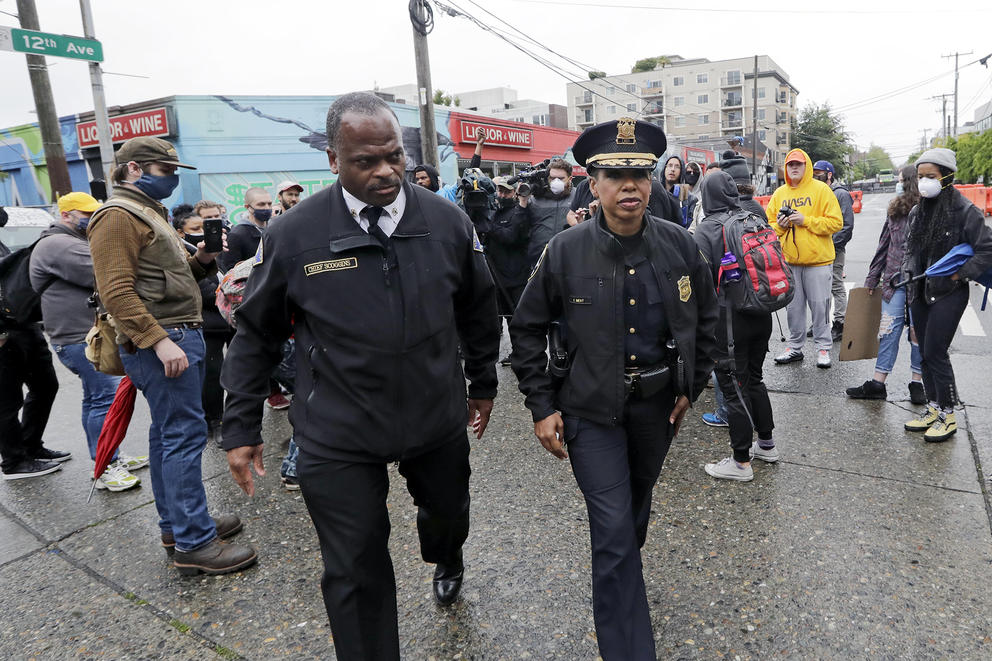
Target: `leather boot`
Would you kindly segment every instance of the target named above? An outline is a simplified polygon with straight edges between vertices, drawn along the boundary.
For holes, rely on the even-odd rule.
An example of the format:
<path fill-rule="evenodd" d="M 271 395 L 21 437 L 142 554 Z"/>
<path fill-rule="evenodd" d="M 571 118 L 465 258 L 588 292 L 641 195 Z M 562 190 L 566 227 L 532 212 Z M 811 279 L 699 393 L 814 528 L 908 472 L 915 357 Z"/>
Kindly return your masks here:
<path fill-rule="evenodd" d="M 257 552 L 251 546 L 238 544 L 228 544 L 216 538 L 201 548 L 191 551 L 176 550 L 174 557 L 174 565 L 182 575 L 195 575 L 201 573 L 209 575 L 216 575 L 239 571 L 257 562 Z"/>
<path fill-rule="evenodd" d="M 222 539 L 227 539 L 233 537 L 243 530 L 243 524 L 237 515 L 231 514 L 223 514 L 212 518 L 217 530 L 218 537 Z M 173 556 L 175 549 L 175 540 L 172 532 L 166 533 L 161 533 L 161 542 L 168 556 Z"/>
<path fill-rule="evenodd" d="M 451 564 L 437 563 L 433 581 L 433 591 L 437 603 L 442 606 L 447 606 L 453 603 L 458 595 L 464 578 L 464 566 L 460 551 L 457 560 Z"/>

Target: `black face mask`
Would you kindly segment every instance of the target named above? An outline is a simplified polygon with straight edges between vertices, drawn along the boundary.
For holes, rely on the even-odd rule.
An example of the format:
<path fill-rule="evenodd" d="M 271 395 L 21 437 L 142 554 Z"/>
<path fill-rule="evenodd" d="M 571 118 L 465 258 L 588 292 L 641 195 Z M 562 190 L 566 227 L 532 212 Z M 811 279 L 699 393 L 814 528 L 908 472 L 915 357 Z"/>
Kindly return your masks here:
<path fill-rule="evenodd" d="M 699 179 L 699 174 L 692 171 L 688 171 L 685 176 L 685 183 L 691 186 L 695 186 Z"/>
<path fill-rule="evenodd" d="M 813 178 L 824 183 L 828 183 L 828 175 L 825 173 L 821 175 L 818 175 L 814 173 Z"/>
<path fill-rule="evenodd" d="M 515 202 L 514 198 L 499 198 L 498 202 L 500 209 L 507 209 L 513 206 Z"/>

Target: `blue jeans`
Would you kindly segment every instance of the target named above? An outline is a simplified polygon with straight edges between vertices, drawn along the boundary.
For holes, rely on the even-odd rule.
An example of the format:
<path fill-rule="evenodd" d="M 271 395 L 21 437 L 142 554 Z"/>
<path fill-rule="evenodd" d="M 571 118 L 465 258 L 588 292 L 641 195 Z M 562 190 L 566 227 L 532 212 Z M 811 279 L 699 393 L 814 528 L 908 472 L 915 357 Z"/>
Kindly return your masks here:
<path fill-rule="evenodd" d="M 91 459 L 95 459 L 97 446 L 106 414 L 114 400 L 117 388 L 122 378 L 98 372 L 85 355 L 85 343 L 63 345 L 53 344 L 52 347 L 60 361 L 64 366 L 80 378 L 82 385 L 82 426 L 86 436 Z M 117 459 L 116 451 L 113 460 Z"/>
<path fill-rule="evenodd" d="M 297 462 L 299 454 L 299 449 L 295 442 L 294 437 L 291 436 L 287 453 L 282 462 L 280 472 L 281 477 L 298 477 L 297 468 Z"/>
<path fill-rule="evenodd" d="M 216 527 L 208 513 L 206 496 L 202 480 L 201 457 L 206 444 L 207 428 L 201 400 L 202 383 L 204 378 L 205 345 L 201 330 L 181 329 L 167 329 L 169 338 L 185 352 L 190 366 L 178 377 L 167 378 L 162 364 L 153 349 L 137 349 L 132 355 L 121 349 L 121 357 L 126 373 L 145 397 L 150 409 L 152 422 L 149 431 L 149 455 L 152 486 L 162 532 L 173 532 L 177 550 L 192 551 L 209 543 L 217 536 Z"/>
<path fill-rule="evenodd" d="M 711 378 L 714 391 L 714 397 L 716 406 L 715 415 L 722 421 L 727 422 L 729 414 L 727 408 L 724 395 L 714 372 L 711 374 Z"/>
<path fill-rule="evenodd" d="M 898 288 L 894 293 L 889 302 L 882 300 L 882 314 L 879 332 L 879 349 L 874 371 L 884 374 L 891 373 L 898 355 L 902 331 L 905 326 L 906 306 L 905 308 L 906 293 L 905 288 Z M 918 344 L 911 342 L 911 350 L 910 361 L 911 369 L 914 374 L 921 374 L 921 353 Z"/>

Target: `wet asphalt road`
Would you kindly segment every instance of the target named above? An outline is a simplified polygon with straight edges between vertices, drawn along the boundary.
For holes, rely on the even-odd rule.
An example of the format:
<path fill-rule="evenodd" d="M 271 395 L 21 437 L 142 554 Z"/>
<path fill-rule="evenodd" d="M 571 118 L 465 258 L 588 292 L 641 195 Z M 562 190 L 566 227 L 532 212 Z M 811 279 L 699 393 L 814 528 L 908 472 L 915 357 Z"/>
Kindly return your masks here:
<path fill-rule="evenodd" d="M 726 431 L 703 426 L 697 416 L 711 408 L 711 390 L 700 399 L 673 447 L 655 492 L 654 509 L 643 561 L 660 659 L 847 658 L 992 659 L 992 546 L 988 476 L 992 471 L 991 312 L 979 312 L 979 290 L 952 348 L 963 405 L 959 432 L 950 442 L 931 446 L 901 428 L 914 411 L 908 400 L 908 353 L 904 347 L 885 402 L 850 402 L 842 391 L 869 378 L 873 362 L 840 363 L 821 371 L 811 363 L 766 367 L 783 459 L 778 465 L 755 464 L 755 480 L 747 484 L 716 482 L 701 467 L 729 453 Z M 243 573 L 213 578 L 183 578 L 171 568 L 158 544 L 150 485 L 118 494 L 99 492 L 86 504 L 91 469 L 79 424 L 79 382 L 57 364 L 62 385 L 45 441 L 75 454 L 62 471 L 47 478 L 0 483 L 0 658 L 75 659 L 333 658 L 333 644 L 319 592 L 320 552 L 300 495 L 280 488 L 277 467 L 290 432 L 285 413 L 267 412 L 266 427 L 268 473 L 252 501 L 243 496 L 227 473 L 223 452 L 210 445 L 204 455 L 204 479 L 213 511 L 239 513 L 247 525 L 240 538 L 257 546 L 261 562 Z M 397 576 L 401 642 L 404 659 L 596 659 L 597 653 L 591 608 L 588 530 L 584 505 L 567 465 L 540 449 L 509 368 L 500 368 L 501 390 L 489 431 L 473 448 L 472 531 L 466 546 L 467 575 L 461 599 L 452 609 L 436 608 L 430 595 L 431 568 L 419 561 L 414 508 L 399 476 L 391 470 L 391 547 Z M 847 280 L 860 286 L 877 240 L 889 196 L 867 196 L 848 250 Z M 141 454 L 149 417 L 141 399 L 124 449 Z M 776 330 L 770 346 L 774 354 L 782 347 Z"/>

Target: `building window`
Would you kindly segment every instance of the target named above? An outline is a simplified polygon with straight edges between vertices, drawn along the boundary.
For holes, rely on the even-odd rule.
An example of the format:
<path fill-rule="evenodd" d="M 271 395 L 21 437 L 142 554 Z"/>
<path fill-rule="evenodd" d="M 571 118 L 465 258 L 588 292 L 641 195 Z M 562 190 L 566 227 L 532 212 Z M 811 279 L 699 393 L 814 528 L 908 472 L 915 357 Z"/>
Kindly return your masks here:
<path fill-rule="evenodd" d="M 701 114 L 699 115 L 698 116 L 698 124 L 701 125 L 705 125 L 709 124 L 709 120 L 710 118 L 708 114 Z"/>
<path fill-rule="evenodd" d="M 632 94 L 637 92 L 637 88 L 635 84 L 626 84 L 626 90 L 628 93 L 632 93 Z"/>
<path fill-rule="evenodd" d="M 584 112 L 584 122 L 590 122 L 594 121 L 593 113 L 593 109 L 586 109 Z"/>
<path fill-rule="evenodd" d="M 737 70 L 733 71 L 727 71 L 727 85 L 737 85 L 741 83 L 741 71 Z"/>
<path fill-rule="evenodd" d="M 766 116 L 765 113 L 765 109 L 759 109 L 758 112 L 758 119 L 763 121 L 763 119 L 764 121 Z"/>
<path fill-rule="evenodd" d="M 761 99 L 765 98 L 766 94 L 766 91 L 764 87 L 759 87 L 758 90 L 758 98 Z"/>
<path fill-rule="evenodd" d="M 646 88 L 650 89 L 661 88 L 662 86 L 662 80 L 654 80 L 652 81 L 647 81 Z"/>
<path fill-rule="evenodd" d="M 709 135 L 707 134 L 701 134 L 697 136 L 697 139 L 702 140 L 709 139 Z"/>
<path fill-rule="evenodd" d="M 684 84 L 684 77 L 682 76 L 675 76 L 673 79 L 672 85 L 675 86 L 683 86 Z"/>
<path fill-rule="evenodd" d="M 548 115 L 544 114 L 533 115 L 532 122 L 533 124 L 542 126 L 546 126 L 548 122 Z"/>
<path fill-rule="evenodd" d="M 681 116 L 677 116 L 676 118 L 675 116 L 675 126 L 677 127 L 681 127 L 685 126 L 685 117 Z"/>
<path fill-rule="evenodd" d="M 631 112 L 635 112 L 637 111 L 637 107 L 635 103 L 631 103 L 626 105 L 626 109 Z"/>
<path fill-rule="evenodd" d="M 701 94 L 697 96 L 697 104 L 701 105 L 706 104 L 708 104 L 708 94 Z"/>
<path fill-rule="evenodd" d="M 696 75 L 697 83 L 698 84 L 707 84 L 708 82 L 708 74 L 706 73 L 701 73 Z"/>
<path fill-rule="evenodd" d="M 673 100 L 674 107 L 678 107 L 684 105 L 685 100 L 683 96 L 676 96 Z"/>
<path fill-rule="evenodd" d="M 611 106 L 607 106 L 607 112 L 611 114 L 616 114 L 617 110 L 617 109 L 615 105 L 609 105 Z"/>
<path fill-rule="evenodd" d="M 766 132 L 765 130 L 761 130 L 758 132 L 758 136 L 760 141 L 764 141 L 766 138 Z"/>

